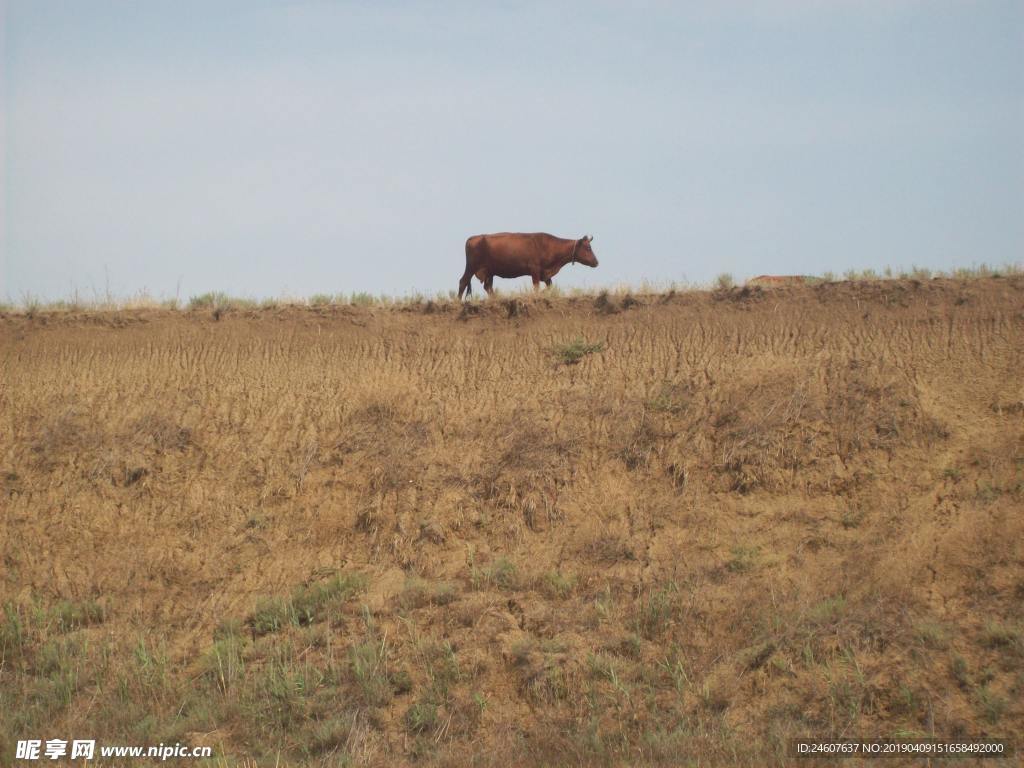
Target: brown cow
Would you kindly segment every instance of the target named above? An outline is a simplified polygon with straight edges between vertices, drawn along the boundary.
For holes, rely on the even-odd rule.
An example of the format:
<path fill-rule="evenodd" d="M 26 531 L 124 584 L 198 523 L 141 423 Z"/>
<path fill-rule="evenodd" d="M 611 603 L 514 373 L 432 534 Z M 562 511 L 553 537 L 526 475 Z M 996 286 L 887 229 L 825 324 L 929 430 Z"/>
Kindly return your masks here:
<path fill-rule="evenodd" d="M 590 267 L 598 267 L 598 262 L 591 248 L 592 236 L 585 236 L 576 240 L 555 237 L 545 233 L 497 233 L 470 237 L 466 242 L 466 268 L 459 284 L 459 299 L 470 294 L 472 277 L 476 276 L 482 283 L 488 294 L 493 294 L 493 277 L 510 278 L 531 276 L 535 291 L 542 280 L 550 288 L 553 276 L 566 264 L 578 262 Z"/>

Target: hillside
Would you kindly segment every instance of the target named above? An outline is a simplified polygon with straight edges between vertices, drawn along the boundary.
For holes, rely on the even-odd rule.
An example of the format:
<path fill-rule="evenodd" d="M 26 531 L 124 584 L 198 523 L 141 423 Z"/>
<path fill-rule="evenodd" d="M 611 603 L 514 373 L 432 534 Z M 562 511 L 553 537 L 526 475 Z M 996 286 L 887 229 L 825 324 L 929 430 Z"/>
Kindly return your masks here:
<path fill-rule="evenodd" d="M 106 743 L 211 745 L 216 765 L 782 765 L 793 736 L 1015 737 L 1024 726 L 1024 277 L 966 280 L 850 282 L 630 296 L 500 298 L 468 305 L 427 301 L 396 306 L 193 311 L 62 312 L 0 315 L 0 762 L 10 763 L 18 738 L 95 738 Z"/>

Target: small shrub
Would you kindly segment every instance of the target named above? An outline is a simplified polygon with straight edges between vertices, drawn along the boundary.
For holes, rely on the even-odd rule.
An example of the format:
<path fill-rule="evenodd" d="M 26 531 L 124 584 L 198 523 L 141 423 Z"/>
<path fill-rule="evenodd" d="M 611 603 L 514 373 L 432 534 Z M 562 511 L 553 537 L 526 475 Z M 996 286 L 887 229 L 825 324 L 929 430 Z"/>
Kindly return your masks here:
<path fill-rule="evenodd" d="M 418 645 L 419 654 L 425 666 L 427 674 L 427 686 L 422 699 L 438 706 L 449 703 L 451 687 L 461 679 L 460 666 L 454 649 L 448 640 L 443 642 L 425 642 Z"/>
<path fill-rule="evenodd" d="M 59 630 L 63 632 L 69 632 L 82 627 L 103 622 L 105 617 L 103 608 L 94 601 L 78 602 L 63 601 L 58 603 L 54 611 Z"/>
<path fill-rule="evenodd" d="M 622 309 L 630 309 L 637 306 L 642 306 L 643 302 L 635 297 L 631 293 L 627 293 L 623 298 L 621 303 Z"/>
<path fill-rule="evenodd" d="M 645 639 L 653 640 L 667 629 L 673 620 L 677 607 L 677 591 L 674 585 L 669 586 L 649 593 L 645 596 L 641 596 L 636 606 L 634 620 L 635 631 Z"/>
<path fill-rule="evenodd" d="M 350 304 L 354 306 L 370 306 L 375 303 L 375 299 L 372 294 L 365 292 L 357 292 L 351 294 L 349 301 Z"/>
<path fill-rule="evenodd" d="M 605 653 L 595 653 L 589 655 L 587 660 L 590 674 L 593 678 L 607 681 L 613 683 L 613 685 L 618 684 L 623 675 L 623 669 L 625 662 L 615 656 Z"/>
<path fill-rule="evenodd" d="M 597 623 L 600 624 L 609 621 L 616 606 L 610 587 L 606 587 L 593 601 L 593 605 Z"/>
<path fill-rule="evenodd" d="M 290 613 L 286 601 L 280 598 L 266 598 L 258 601 L 255 609 L 249 620 L 250 625 L 255 635 L 262 635 L 278 631 L 289 623 Z"/>
<path fill-rule="evenodd" d="M 729 707 L 736 693 L 736 678 L 729 675 L 728 671 L 711 674 L 698 689 L 699 699 L 703 707 L 713 713 L 722 713 Z"/>
<path fill-rule="evenodd" d="M 349 652 L 350 669 L 366 704 L 370 706 L 383 706 L 391 700 L 393 692 L 391 683 L 384 671 L 385 649 L 382 643 L 372 637 L 366 641 L 353 646 Z"/>
<path fill-rule="evenodd" d="M 398 669 L 389 673 L 389 678 L 393 691 L 395 695 L 403 695 L 409 693 L 413 688 L 413 681 L 408 671 L 404 669 Z"/>
<path fill-rule="evenodd" d="M 56 712 L 69 706 L 82 683 L 84 645 L 71 637 L 51 638 L 39 648 L 34 663 L 36 674 L 46 679 L 46 684 L 40 690 L 40 703 L 49 711 Z"/>
<path fill-rule="evenodd" d="M 25 619 L 22 615 L 22 611 L 13 603 L 4 603 L 3 614 L 3 621 L 0 625 L 0 658 L 9 658 L 13 656 L 19 656 L 26 642 L 28 632 Z"/>
<path fill-rule="evenodd" d="M 408 731 L 413 734 L 419 734 L 428 731 L 434 730 L 438 724 L 438 709 L 436 705 L 428 702 L 417 702 L 410 707 L 406 713 L 405 720 Z"/>
<path fill-rule="evenodd" d="M 446 605 L 455 601 L 458 597 L 455 586 L 448 582 L 438 582 L 432 583 L 417 577 L 410 577 L 407 581 L 405 587 L 398 597 L 398 604 L 406 610 L 416 609 L 429 605 Z"/>
<path fill-rule="evenodd" d="M 190 297 L 188 307 L 190 310 L 211 309 L 215 310 L 225 306 L 230 302 L 227 293 L 216 291 L 202 294 Z"/>
<path fill-rule="evenodd" d="M 865 517 L 865 512 L 861 509 L 848 509 L 843 511 L 840 520 L 842 527 L 846 529 L 850 529 L 859 528 Z"/>
<path fill-rule="evenodd" d="M 527 665 L 533 655 L 538 652 L 538 644 L 535 638 L 530 636 L 514 643 L 510 649 L 509 653 L 509 657 L 514 665 L 519 666 Z"/>
<path fill-rule="evenodd" d="M 289 599 L 277 598 L 264 598 L 258 601 L 254 612 L 249 618 L 248 623 L 255 634 L 262 635 L 277 631 L 287 625 L 304 626 L 324 619 L 333 607 L 338 606 L 366 588 L 366 578 L 360 574 L 341 574 L 323 583 L 297 587 Z"/>
<path fill-rule="evenodd" d="M 221 693 L 227 694 L 244 676 L 244 665 L 242 653 L 244 646 L 244 641 L 239 635 L 229 634 L 216 640 L 203 659 L 203 673 L 206 678 L 214 683 Z"/>
<path fill-rule="evenodd" d="M 474 589 L 481 589 L 494 586 L 503 589 L 512 589 L 516 587 L 518 582 L 518 576 L 516 566 L 505 558 L 500 558 L 484 568 L 478 569 L 475 566 L 471 567 L 471 583 Z"/>
<path fill-rule="evenodd" d="M 993 503 L 1002 495 L 1003 489 L 989 482 L 984 482 L 979 485 L 975 494 L 975 498 L 980 502 L 986 505 Z"/>
<path fill-rule="evenodd" d="M 961 688 L 966 689 L 970 688 L 971 684 L 969 669 L 966 660 L 958 654 L 954 654 L 950 663 L 950 672 L 953 677 Z"/>
<path fill-rule="evenodd" d="M 633 659 L 640 660 L 642 655 L 643 646 L 643 642 L 641 637 L 635 633 L 630 633 L 615 646 L 615 651 L 621 655 Z"/>
<path fill-rule="evenodd" d="M 1017 629 L 991 620 L 985 625 L 980 638 L 982 645 L 989 648 L 1007 650 L 1024 650 L 1021 632 Z"/>
<path fill-rule="evenodd" d="M 676 414 L 684 412 L 689 405 L 690 393 L 687 387 L 666 382 L 660 387 L 659 391 L 646 402 L 646 409 L 657 413 Z"/>
<path fill-rule="evenodd" d="M 365 589 L 367 579 L 361 574 L 337 575 L 325 583 L 299 587 L 292 596 L 291 608 L 294 624 L 306 625 L 323 618 L 324 611 L 332 604 L 342 603 Z"/>
<path fill-rule="evenodd" d="M 810 613 L 810 617 L 812 621 L 820 625 L 824 625 L 832 623 L 836 621 L 845 613 L 846 607 L 845 597 L 837 596 L 822 601 L 811 608 Z"/>
<path fill-rule="evenodd" d="M 27 316 L 31 317 L 37 314 L 42 308 L 42 303 L 37 297 L 27 293 L 23 295 L 21 304 L 22 306 L 22 310 Z"/>
<path fill-rule="evenodd" d="M 745 649 L 738 654 L 738 657 L 741 662 L 743 668 L 747 670 L 753 670 L 758 669 L 765 665 L 773 656 L 777 648 L 775 642 L 762 642 Z"/>
<path fill-rule="evenodd" d="M 1007 699 L 991 690 L 987 686 L 983 686 L 978 690 L 977 697 L 979 710 L 987 722 L 992 725 L 996 725 L 1000 720 L 1008 707 L 1009 703 Z"/>
<path fill-rule="evenodd" d="M 594 308 L 601 314 L 613 314 L 618 313 L 620 309 L 616 302 L 609 294 L 607 290 L 599 292 L 594 302 Z"/>
<path fill-rule="evenodd" d="M 561 345 L 555 347 L 553 351 L 562 363 L 566 365 L 575 365 L 588 355 L 601 351 L 603 348 L 603 343 L 599 342 L 595 343 L 589 343 L 580 337 L 571 342 Z"/>
<path fill-rule="evenodd" d="M 246 634 L 244 625 L 242 621 L 236 618 L 226 618 L 220 622 L 213 632 L 213 636 L 215 640 L 221 639 L 234 636 L 242 637 Z"/>
<path fill-rule="evenodd" d="M 560 599 L 565 599 L 571 594 L 576 584 L 576 575 L 564 574 L 559 571 L 551 571 L 544 575 L 541 584 L 541 590 L 549 597 Z"/>
<path fill-rule="evenodd" d="M 758 563 L 760 555 L 760 547 L 748 547 L 736 546 L 731 550 L 732 556 L 726 566 L 728 570 L 734 573 L 745 573 L 755 568 Z"/>
<path fill-rule="evenodd" d="M 527 303 L 515 298 L 511 298 L 503 302 L 506 312 L 506 317 L 510 319 L 516 317 L 523 317 L 529 315 L 529 307 Z"/>
<path fill-rule="evenodd" d="M 133 648 L 133 654 L 136 670 L 136 681 L 142 689 L 152 695 L 163 693 L 168 688 L 170 660 L 164 639 L 155 642 L 141 635 L 138 641 Z"/>
<path fill-rule="evenodd" d="M 725 291 L 730 290 L 735 287 L 735 281 L 731 273 L 720 273 L 716 278 L 715 284 L 718 289 Z"/>
<path fill-rule="evenodd" d="M 893 699 L 892 708 L 894 712 L 900 713 L 908 715 L 913 715 L 919 708 L 920 704 L 919 699 L 919 694 L 912 688 L 905 684 L 900 684 Z"/>
<path fill-rule="evenodd" d="M 340 717 L 331 717 L 317 723 L 313 728 L 308 743 L 308 748 L 311 753 L 316 754 L 340 752 L 343 758 L 338 765 L 348 765 L 347 756 L 344 751 L 346 747 L 352 739 L 358 720 L 353 714 Z"/>
<path fill-rule="evenodd" d="M 949 631 L 943 626 L 934 622 L 920 622 L 915 628 L 915 634 L 919 642 L 926 647 L 934 649 L 944 649 L 948 647 L 949 643 Z"/>

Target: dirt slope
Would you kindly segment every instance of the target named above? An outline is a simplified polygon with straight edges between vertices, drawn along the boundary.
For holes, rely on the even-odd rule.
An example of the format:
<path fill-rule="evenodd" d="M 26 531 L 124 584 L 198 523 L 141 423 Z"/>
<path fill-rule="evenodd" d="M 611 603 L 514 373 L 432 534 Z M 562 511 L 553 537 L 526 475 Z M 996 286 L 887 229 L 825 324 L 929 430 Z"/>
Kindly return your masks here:
<path fill-rule="evenodd" d="M 842 283 L 629 297 L 500 299 L 467 307 L 433 302 L 394 308 L 326 307 L 217 312 L 138 311 L 0 316 L 0 690 L 0 761 L 12 761 L 16 739 L 87 736 L 113 742 L 211 744 L 218 764 L 387 765 L 791 764 L 786 745 L 792 736 L 1015 736 L 1024 730 L 1024 279 Z"/>

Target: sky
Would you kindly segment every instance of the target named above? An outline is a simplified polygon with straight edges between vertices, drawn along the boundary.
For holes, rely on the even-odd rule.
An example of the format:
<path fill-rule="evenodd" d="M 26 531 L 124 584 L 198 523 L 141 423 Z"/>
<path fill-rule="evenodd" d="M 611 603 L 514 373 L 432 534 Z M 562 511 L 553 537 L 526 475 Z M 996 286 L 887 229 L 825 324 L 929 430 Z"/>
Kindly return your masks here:
<path fill-rule="evenodd" d="M 1024 4 L 1018 0 L 723 0 L 719 2 L 328 2 L 321 0 L 0 0 L 0 300 L 125 297 L 139 293 L 183 299 L 214 289 L 236 296 L 273 297 L 362 292 L 404 295 L 457 289 L 468 235 L 500 231 L 545 231 L 566 238 L 592 234 L 598 269 L 568 265 L 554 281 L 563 287 L 710 281 L 717 275 L 812 274 L 867 269 L 1022 264 L 1024 249 Z"/>

